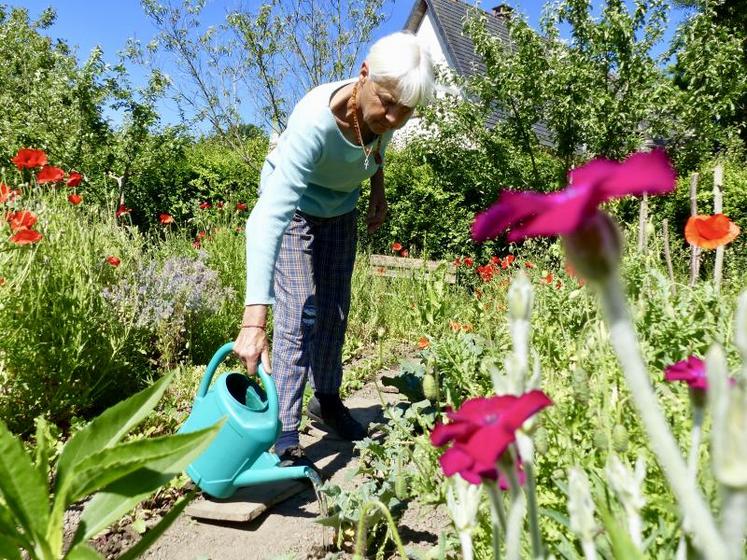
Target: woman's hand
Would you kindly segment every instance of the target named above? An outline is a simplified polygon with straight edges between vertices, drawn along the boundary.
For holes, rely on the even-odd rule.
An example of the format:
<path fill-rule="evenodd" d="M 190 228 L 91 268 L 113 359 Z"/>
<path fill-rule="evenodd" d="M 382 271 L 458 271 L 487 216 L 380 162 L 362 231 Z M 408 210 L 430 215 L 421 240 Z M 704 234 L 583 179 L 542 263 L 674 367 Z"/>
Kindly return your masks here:
<path fill-rule="evenodd" d="M 250 305 L 245 308 L 241 328 L 232 348 L 246 368 L 249 375 L 256 375 L 257 367 L 260 359 L 265 373 L 271 374 L 270 349 L 265 330 L 267 309 L 266 305 Z"/>

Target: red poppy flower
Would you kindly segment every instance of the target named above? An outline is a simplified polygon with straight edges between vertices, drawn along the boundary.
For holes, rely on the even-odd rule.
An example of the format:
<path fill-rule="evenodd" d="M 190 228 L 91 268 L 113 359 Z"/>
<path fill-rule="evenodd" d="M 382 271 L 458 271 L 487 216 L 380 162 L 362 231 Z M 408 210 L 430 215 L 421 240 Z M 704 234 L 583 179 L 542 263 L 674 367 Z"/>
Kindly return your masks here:
<path fill-rule="evenodd" d="M 422 350 L 428 348 L 429 344 L 429 340 L 424 336 L 423 336 L 419 338 L 418 343 L 418 348 Z"/>
<path fill-rule="evenodd" d="M 457 257 L 454 261 L 454 265 L 457 267 L 461 266 L 462 263 L 461 258 Z"/>
<path fill-rule="evenodd" d="M 399 242 L 393 242 L 391 246 L 391 250 L 394 252 L 398 252 L 402 250 L 403 247 L 402 246 Z"/>
<path fill-rule="evenodd" d="M 32 228 L 37 223 L 37 217 L 31 212 L 27 210 L 21 210 L 17 211 L 6 213 L 6 218 L 10 226 L 12 232 L 18 232 Z"/>
<path fill-rule="evenodd" d="M 175 222 L 174 217 L 167 213 L 160 213 L 159 216 L 159 220 L 161 224 L 171 224 Z"/>
<path fill-rule="evenodd" d="M 722 214 L 711 215 L 700 215 L 692 216 L 688 221 L 685 228 L 685 237 L 690 244 L 706 249 L 713 249 L 727 244 L 734 240 L 740 232 L 740 228 L 735 224 L 726 216 Z"/>
<path fill-rule="evenodd" d="M 39 241 L 43 238 L 42 234 L 37 231 L 29 229 L 22 229 L 10 237 L 9 241 L 14 244 L 21 245 L 33 244 Z"/>
<path fill-rule="evenodd" d="M 501 260 L 498 256 L 492 256 L 490 259 L 490 263 L 493 264 L 497 265 L 498 264 L 502 261 Z"/>
<path fill-rule="evenodd" d="M 126 207 L 123 203 L 118 206 L 118 207 L 115 213 L 115 217 L 118 218 L 131 212 L 131 209 Z"/>
<path fill-rule="evenodd" d="M 42 167 L 47 164 L 47 156 L 43 150 L 28 148 L 22 148 L 17 153 L 15 157 L 10 160 L 14 163 L 18 169 Z"/>
<path fill-rule="evenodd" d="M 74 205 L 77 205 L 81 203 L 82 199 L 82 197 L 76 193 L 72 193 L 74 194 L 71 194 L 67 197 L 69 202 Z"/>
<path fill-rule="evenodd" d="M 552 273 L 548 273 L 544 278 L 544 280 L 547 284 L 551 284 L 553 280 L 553 275 Z"/>
<path fill-rule="evenodd" d="M 202 248 L 201 247 L 201 242 L 197 239 L 195 239 L 192 243 L 193 248 L 198 249 Z"/>
<path fill-rule="evenodd" d="M 246 211 L 248 208 L 247 204 L 242 202 L 238 202 L 235 207 L 237 211 Z"/>
<path fill-rule="evenodd" d="M 118 257 L 114 256 L 109 256 L 106 258 L 106 262 L 113 267 L 117 267 L 121 264 L 121 260 Z"/>
<path fill-rule="evenodd" d="M 465 257 L 463 263 L 464 261 L 464 265 L 468 267 L 472 267 L 474 263 L 473 259 L 470 257 Z"/>
<path fill-rule="evenodd" d="M 510 254 L 505 257 L 505 263 L 506 261 L 509 266 L 515 261 L 515 256 Z"/>
<path fill-rule="evenodd" d="M 3 183 L 0 183 L 0 204 L 7 202 L 12 202 L 20 196 L 20 191 L 16 189 L 12 189 Z"/>
<path fill-rule="evenodd" d="M 492 279 L 495 272 L 495 267 L 491 264 L 487 264 L 482 266 L 478 266 L 476 270 L 481 278 L 485 282 L 490 282 Z"/>
<path fill-rule="evenodd" d="M 222 209 L 224 206 L 224 202 L 220 201 L 219 200 L 216 204 L 216 206 L 218 209 Z"/>
<path fill-rule="evenodd" d="M 199 231 L 196 236 L 197 239 L 200 240 L 205 238 L 207 234 L 205 231 Z"/>
<path fill-rule="evenodd" d="M 531 269 L 535 268 L 535 264 L 533 262 L 529 261 L 525 261 L 524 266 L 529 269 Z"/>
<path fill-rule="evenodd" d="M 401 257 L 409 257 L 409 251 L 406 249 L 402 249 L 399 253 Z"/>
<path fill-rule="evenodd" d="M 54 183 L 63 181 L 65 174 L 63 170 L 57 167 L 46 165 L 36 174 L 36 179 L 39 184 Z"/>
<path fill-rule="evenodd" d="M 71 171 L 68 176 L 68 179 L 66 183 L 67 186 L 72 188 L 76 187 L 80 185 L 83 179 L 83 175 L 80 173 L 75 171 Z"/>
<path fill-rule="evenodd" d="M 199 204 L 199 208 L 204 210 L 207 209 L 211 208 L 211 203 L 205 201 Z"/>

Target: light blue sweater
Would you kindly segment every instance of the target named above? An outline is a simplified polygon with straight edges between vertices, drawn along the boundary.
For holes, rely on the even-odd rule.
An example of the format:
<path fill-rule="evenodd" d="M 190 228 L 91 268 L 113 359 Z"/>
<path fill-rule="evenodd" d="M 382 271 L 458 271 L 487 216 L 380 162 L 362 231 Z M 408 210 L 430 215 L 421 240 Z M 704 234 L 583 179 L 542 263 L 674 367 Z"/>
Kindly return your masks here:
<path fill-rule="evenodd" d="M 329 106 L 332 95 L 340 88 L 354 81 L 353 79 L 318 86 L 301 99 L 292 113 L 275 149 L 267 156 L 260 180 L 260 196 L 246 223 L 246 247 L 247 275 L 245 304 L 275 304 L 273 284 L 275 263 L 279 252 L 283 235 L 296 209 L 313 216 L 330 217 L 341 215 L 354 210 L 359 195 L 361 182 L 373 176 L 379 167 L 371 154 L 368 169 L 364 169 L 365 156 L 361 147 L 352 143 L 344 137 Z M 389 131 L 382 136 L 381 151 L 382 159 L 393 132 Z"/>

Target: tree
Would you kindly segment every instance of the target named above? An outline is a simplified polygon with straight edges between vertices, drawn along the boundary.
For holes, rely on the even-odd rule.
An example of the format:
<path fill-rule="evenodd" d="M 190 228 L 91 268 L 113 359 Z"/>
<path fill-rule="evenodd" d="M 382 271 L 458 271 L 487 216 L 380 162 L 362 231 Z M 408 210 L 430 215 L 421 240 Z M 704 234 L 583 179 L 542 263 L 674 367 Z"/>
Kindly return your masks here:
<path fill-rule="evenodd" d="M 228 14 L 222 24 L 203 29 L 200 18 L 205 4 L 204 0 L 187 0 L 179 4 L 173 3 L 160 4 L 155 0 L 142 0 L 143 9 L 160 31 L 155 42 L 148 45 L 150 53 L 162 49 L 172 57 L 180 72 L 174 93 L 185 117 L 195 122 L 207 122 L 214 132 L 232 148 L 241 151 L 243 142 L 239 134 L 241 124 L 247 113 L 243 106 L 248 105 L 263 124 L 278 132 L 284 128 L 289 111 L 307 90 L 323 82 L 351 76 L 361 48 L 367 44 L 373 31 L 384 19 L 381 10 L 384 0 L 295 0 L 288 2 L 273 0 L 261 5 L 256 12 L 237 10 Z"/>

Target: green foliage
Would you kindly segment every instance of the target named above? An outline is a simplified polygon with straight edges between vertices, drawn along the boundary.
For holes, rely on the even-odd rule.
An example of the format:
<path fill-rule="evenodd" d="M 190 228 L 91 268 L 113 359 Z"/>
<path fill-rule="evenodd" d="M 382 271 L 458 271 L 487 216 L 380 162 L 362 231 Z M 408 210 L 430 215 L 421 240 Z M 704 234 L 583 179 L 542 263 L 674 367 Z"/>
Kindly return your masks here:
<path fill-rule="evenodd" d="M 14 432 L 29 432 L 34 417 L 47 412 L 49 420 L 66 425 L 76 416 L 101 409 L 132 393 L 143 381 L 149 370 L 141 350 L 143 341 L 121 322 L 102 296 L 103 287 L 114 282 L 121 271 L 135 265 L 143 240 L 135 231 L 117 227 L 112 216 L 102 214 L 96 207 L 69 205 L 64 191 L 39 193 L 23 205 L 40 217 L 36 228 L 45 236 L 37 245 L 13 247 L 4 242 L 0 256 L 5 285 L 0 288 L 0 328 L 4 334 L 0 343 L 0 368 L 3 390 L 0 396 L 0 413 Z M 105 261 L 109 255 L 122 259 L 122 268 L 116 269 Z"/>
<path fill-rule="evenodd" d="M 66 43 L 49 39 L 41 32 L 53 24 L 56 17 L 54 10 L 50 8 L 42 12 L 37 21 L 29 21 L 28 10 L 1 5 L 0 10 L 0 82 L 3 86 L 0 92 L 0 106 L 4 109 L 0 125 L 0 170 L 20 146 L 43 148 L 53 158 L 71 167 L 92 169 L 101 152 L 100 147 L 109 141 L 110 129 L 102 117 L 103 103 L 109 94 L 103 80 L 105 69 L 102 50 L 94 49 L 80 69 L 76 58 Z"/>
<path fill-rule="evenodd" d="M 102 558 L 85 543 L 118 519 L 143 499 L 165 484 L 204 451 L 217 432 L 219 425 L 188 434 L 123 442 L 123 438 L 152 412 L 172 378 L 165 377 L 150 387 L 109 409 L 73 435 L 64 447 L 51 476 L 52 486 L 48 487 L 48 465 L 45 453 L 38 453 L 36 462 L 26 454 L 20 441 L 10 433 L 4 423 L 0 423 L 0 495 L 3 499 L 0 509 L 0 522 L 4 536 L 0 546 L 4 556 L 10 558 L 21 558 L 20 551 L 33 560 L 52 560 L 66 558 Z M 93 495 L 82 513 L 81 521 L 67 551 L 63 549 L 64 514 L 69 505 Z M 174 521 L 176 513 L 171 512 L 137 548 L 141 552 Z M 36 444 L 41 448 L 51 443 L 43 439 Z M 186 504 L 186 500 L 176 508 L 176 512 Z"/>

